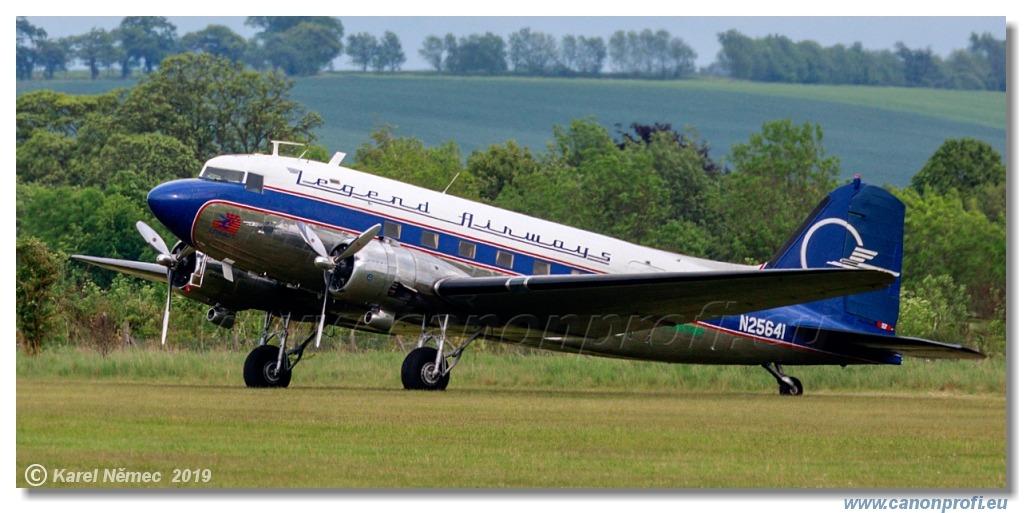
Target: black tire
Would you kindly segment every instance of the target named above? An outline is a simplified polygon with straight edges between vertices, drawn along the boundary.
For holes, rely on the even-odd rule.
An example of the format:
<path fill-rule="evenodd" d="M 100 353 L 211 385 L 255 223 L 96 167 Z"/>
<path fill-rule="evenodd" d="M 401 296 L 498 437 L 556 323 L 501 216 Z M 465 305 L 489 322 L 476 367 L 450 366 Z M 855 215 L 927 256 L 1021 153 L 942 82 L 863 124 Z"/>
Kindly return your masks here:
<path fill-rule="evenodd" d="M 403 363 L 401 375 L 404 388 L 408 390 L 445 390 L 450 380 L 450 374 L 443 374 L 431 380 L 430 375 L 434 371 L 437 353 L 437 349 L 428 347 L 421 347 L 415 349 L 408 354 Z M 446 360 L 442 359 L 442 367 Z"/>
<path fill-rule="evenodd" d="M 284 388 L 289 385 L 291 377 L 291 369 L 284 369 L 278 374 L 274 373 L 277 363 L 279 347 L 271 345 L 264 345 L 257 347 L 251 351 L 245 361 L 243 369 L 243 376 L 246 386 L 252 388 Z"/>
<path fill-rule="evenodd" d="M 780 395 L 789 396 L 801 396 L 803 393 L 803 389 L 802 384 L 799 379 L 793 377 L 789 377 L 793 384 L 791 385 L 784 383 L 780 383 Z"/>

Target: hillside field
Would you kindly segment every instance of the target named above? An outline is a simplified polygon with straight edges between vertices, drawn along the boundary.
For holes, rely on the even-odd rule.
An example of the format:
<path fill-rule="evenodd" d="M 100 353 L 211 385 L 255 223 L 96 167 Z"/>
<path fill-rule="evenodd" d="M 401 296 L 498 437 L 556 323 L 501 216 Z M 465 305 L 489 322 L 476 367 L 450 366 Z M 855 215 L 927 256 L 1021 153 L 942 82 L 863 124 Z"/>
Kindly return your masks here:
<path fill-rule="evenodd" d="M 746 141 L 767 121 L 784 118 L 820 124 L 824 130 L 826 151 L 841 158 L 844 179 L 858 172 L 870 183 L 905 186 L 945 139 L 970 137 L 985 141 L 1006 156 L 1006 94 L 1000 93 L 920 89 L 769 84 L 714 80 L 658 81 L 587 79 L 444 77 L 414 74 L 386 75 L 343 73 L 296 79 L 292 97 L 323 117 L 319 143 L 332 151 L 346 151 L 351 165 L 357 148 L 368 141 L 371 130 L 385 124 L 395 126 L 398 135 L 418 138 L 432 146 L 454 139 L 464 155 L 512 139 L 538 153 L 545 151 L 555 125 L 567 125 L 573 118 L 592 118 L 612 130 L 627 129 L 631 123 L 668 123 L 678 130 L 693 128 L 710 146 L 713 158 L 724 159 L 732 145 Z M 116 80 L 38 80 L 18 83 L 18 94 L 41 87 L 79 94 L 93 94 L 133 83 Z"/>

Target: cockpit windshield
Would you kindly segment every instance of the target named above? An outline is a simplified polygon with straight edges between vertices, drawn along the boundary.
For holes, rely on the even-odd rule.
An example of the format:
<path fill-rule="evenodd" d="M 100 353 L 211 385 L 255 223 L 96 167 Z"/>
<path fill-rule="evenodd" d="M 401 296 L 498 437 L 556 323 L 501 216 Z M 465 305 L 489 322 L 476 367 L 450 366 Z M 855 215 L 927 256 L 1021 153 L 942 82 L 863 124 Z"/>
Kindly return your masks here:
<path fill-rule="evenodd" d="M 205 167 L 200 174 L 200 178 L 209 180 L 243 184 L 246 172 L 213 167 Z"/>

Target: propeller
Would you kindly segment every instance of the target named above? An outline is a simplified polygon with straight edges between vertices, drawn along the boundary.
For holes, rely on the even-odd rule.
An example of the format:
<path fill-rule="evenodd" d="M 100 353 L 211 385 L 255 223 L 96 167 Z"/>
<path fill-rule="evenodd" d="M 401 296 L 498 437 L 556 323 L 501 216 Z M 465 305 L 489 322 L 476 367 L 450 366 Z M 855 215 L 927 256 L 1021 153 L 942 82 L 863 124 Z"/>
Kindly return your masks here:
<path fill-rule="evenodd" d="M 341 253 L 332 257 L 327 251 L 323 243 L 310 226 L 300 221 L 295 221 L 301 236 L 308 246 L 318 255 L 313 264 L 324 272 L 325 286 L 323 304 L 315 341 L 315 347 L 319 347 L 322 337 L 326 314 L 326 308 L 330 290 L 331 276 L 339 263 L 356 254 L 370 243 L 381 229 L 381 223 L 372 226 L 357 236 Z"/>
<path fill-rule="evenodd" d="M 137 229 L 150 246 L 158 253 L 156 261 L 159 264 L 167 267 L 167 281 L 168 287 L 162 326 L 161 345 L 165 345 L 167 335 L 170 312 L 171 301 L 173 282 L 173 273 L 178 263 L 178 259 L 171 253 L 166 244 L 157 232 L 147 224 L 140 220 L 136 224 Z"/>

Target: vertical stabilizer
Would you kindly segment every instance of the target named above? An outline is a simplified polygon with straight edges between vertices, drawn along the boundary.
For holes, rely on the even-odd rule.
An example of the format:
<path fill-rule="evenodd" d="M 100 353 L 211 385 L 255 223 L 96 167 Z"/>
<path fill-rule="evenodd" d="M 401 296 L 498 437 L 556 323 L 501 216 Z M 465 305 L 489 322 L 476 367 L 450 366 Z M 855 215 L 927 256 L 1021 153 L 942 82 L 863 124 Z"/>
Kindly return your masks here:
<path fill-rule="evenodd" d="M 905 208 L 901 201 L 884 189 L 863 184 L 858 176 L 850 183 L 835 190 L 819 204 L 785 245 L 764 267 L 769 268 L 853 268 L 883 270 L 896 275 L 897 279 L 888 288 L 875 292 L 856 295 L 813 303 L 812 307 L 857 331 L 880 332 L 893 332 L 898 318 L 903 244 L 903 227 Z"/>

